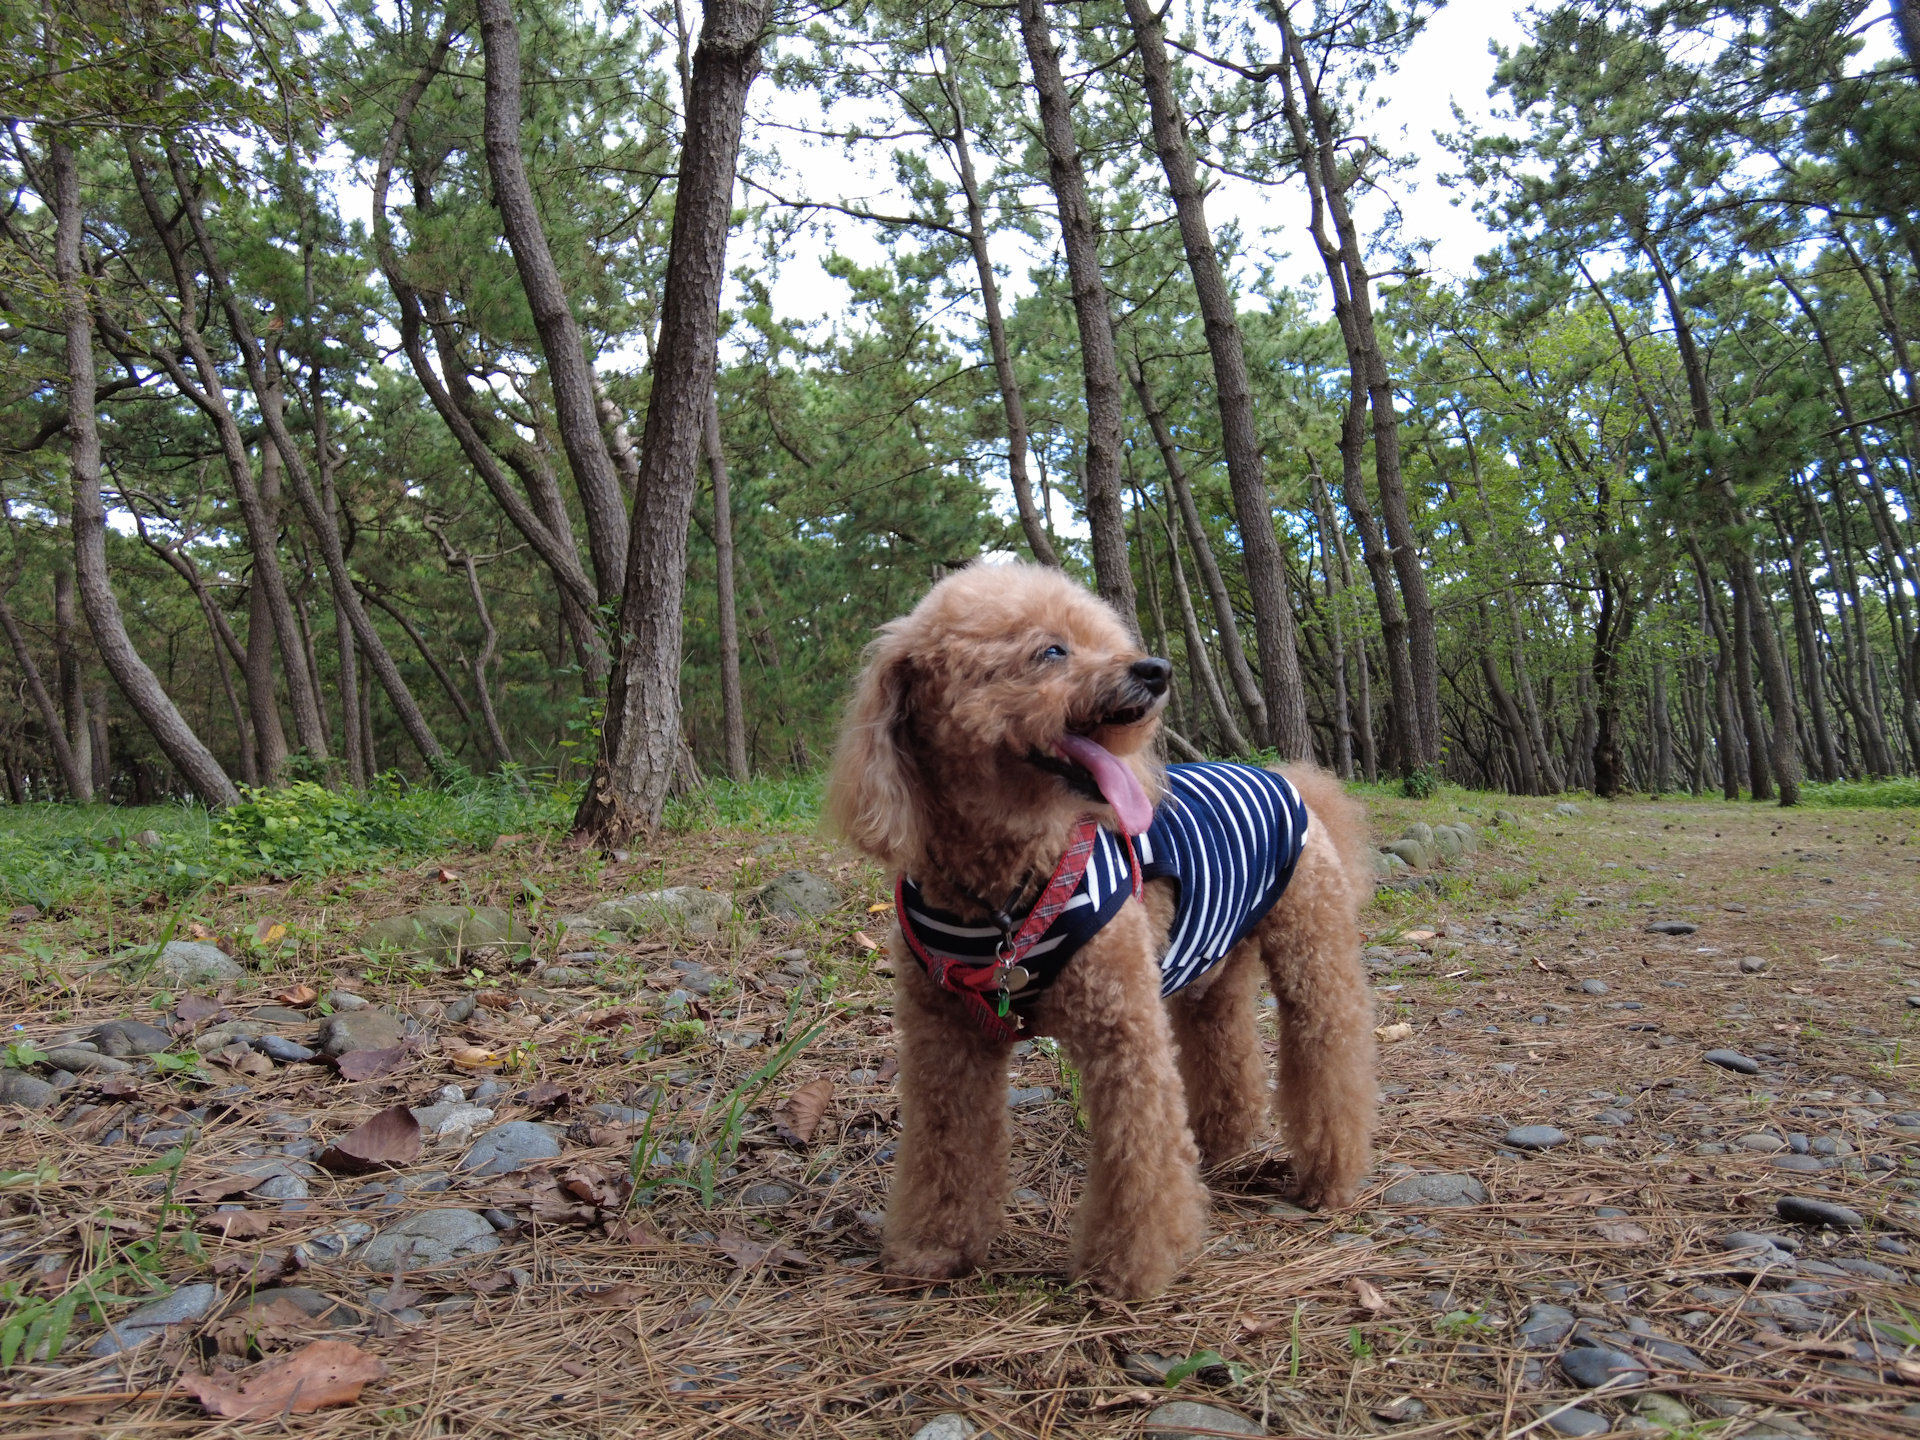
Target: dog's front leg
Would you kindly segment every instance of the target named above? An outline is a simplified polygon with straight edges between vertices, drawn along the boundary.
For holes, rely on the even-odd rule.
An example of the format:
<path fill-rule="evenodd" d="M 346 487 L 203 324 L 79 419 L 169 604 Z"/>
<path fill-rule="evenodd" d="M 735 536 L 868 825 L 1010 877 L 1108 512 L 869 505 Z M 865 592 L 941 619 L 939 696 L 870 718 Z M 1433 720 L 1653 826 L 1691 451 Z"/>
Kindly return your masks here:
<path fill-rule="evenodd" d="M 1163 1290 L 1198 1248 L 1205 1230 L 1207 1197 L 1198 1175 L 1198 1154 L 1190 1129 L 1146 913 L 1139 904 L 1129 904 L 1072 961 L 1044 999 L 1038 1027 L 1059 1037 L 1080 1074 L 1091 1139 L 1088 1181 L 1075 1221 L 1072 1272 L 1108 1293 L 1127 1298 L 1145 1298 Z"/>
<path fill-rule="evenodd" d="M 935 1280 L 965 1274 L 981 1265 L 1005 1215 L 1009 1171 L 1008 1062 L 1011 1045 L 983 1037 L 956 997 L 935 987 L 916 960 L 905 953 L 896 928 L 891 947 L 896 974 L 894 1023 L 899 1043 L 902 1131 L 885 1226 L 882 1261 L 887 1274 Z"/>

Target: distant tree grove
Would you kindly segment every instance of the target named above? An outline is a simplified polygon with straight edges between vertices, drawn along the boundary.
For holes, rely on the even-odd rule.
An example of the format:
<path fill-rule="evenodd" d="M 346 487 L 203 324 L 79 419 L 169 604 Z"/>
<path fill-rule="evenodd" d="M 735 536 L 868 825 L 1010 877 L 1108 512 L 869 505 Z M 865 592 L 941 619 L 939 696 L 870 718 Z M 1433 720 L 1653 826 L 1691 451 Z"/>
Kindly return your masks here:
<path fill-rule="evenodd" d="M 1496 54 L 1493 122 L 1458 125 L 1427 174 L 1370 125 L 1433 9 L 1431 0 L 1245 0 L 1158 8 L 1147 0 L 604 0 L 243 0 L 237 4 L 0 0 L 0 768 L 9 800 L 235 800 L 241 786 L 509 768 L 580 785 L 579 830 L 608 841 L 652 827 L 673 787 L 819 764 L 867 637 L 950 568 L 1023 557 L 1081 574 L 1177 666 L 1166 737 L 1174 756 L 1278 754 L 1421 790 L 1441 780 L 1517 793 L 1712 792 L 1795 803 L 1802 781 L 1912 774 L 1920 767 L 1920 334 L 1920 18 L 1905 0 L 1572 0 L 1527 11 L 1524 42 Z M 1465 280 L 1435 274 L 1393 205 L 1412 182 L 1448 186 L 1498 240 Z M 798 135 L 888 173 L 882 196 L 833 194 L 781 149 Z M 840 313 L 807 323 L 778 309 L 820 248 Z M 1221 187 L 1255 201 L 1261 233 L 1226 219 Z"/>

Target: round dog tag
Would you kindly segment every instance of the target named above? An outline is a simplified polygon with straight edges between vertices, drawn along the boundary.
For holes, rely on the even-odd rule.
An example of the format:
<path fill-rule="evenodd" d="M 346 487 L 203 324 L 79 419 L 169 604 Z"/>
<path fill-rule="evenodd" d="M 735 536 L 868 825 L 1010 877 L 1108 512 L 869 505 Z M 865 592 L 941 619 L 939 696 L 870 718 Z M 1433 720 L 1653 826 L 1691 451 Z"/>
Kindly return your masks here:
<path fill-rule="evenodd" d="M 1022 966 L 1016 965 L 1007 970 L 1003 982 L 1004 988 L 1010 992 L 1018 992 L 1025 988 L 1031 980 L 1031 974 Z"/>

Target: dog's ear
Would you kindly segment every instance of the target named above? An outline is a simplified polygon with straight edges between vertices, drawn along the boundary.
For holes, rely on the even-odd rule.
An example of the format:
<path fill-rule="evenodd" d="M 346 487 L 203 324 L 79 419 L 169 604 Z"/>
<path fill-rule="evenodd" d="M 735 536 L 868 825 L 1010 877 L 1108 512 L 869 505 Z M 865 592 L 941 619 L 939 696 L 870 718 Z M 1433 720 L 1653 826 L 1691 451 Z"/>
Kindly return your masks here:
<path fill-rule="evenodd" d="M 917 800 L 918 767 L 903 738 L 913 676 L 910 647 L 899 633 L 888 631 L 873 644 L 846 715 L 836 751 L 827 794 L 827 812 L 832 825 L 855 847 L 887 866 L 904 869 L 918 854 L 921 826 Z"/>

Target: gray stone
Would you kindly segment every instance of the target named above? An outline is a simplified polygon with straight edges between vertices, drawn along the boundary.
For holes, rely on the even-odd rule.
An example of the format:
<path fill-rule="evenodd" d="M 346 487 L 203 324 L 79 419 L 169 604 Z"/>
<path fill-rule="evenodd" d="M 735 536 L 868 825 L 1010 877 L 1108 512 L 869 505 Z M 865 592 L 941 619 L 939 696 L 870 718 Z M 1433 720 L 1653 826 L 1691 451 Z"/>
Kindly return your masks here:
<path fill-rule="evenodd" d="M 1400 838 L 1412 840 L 1424 846 L 1433 847 L 1435 834 L 1434 828 L 1423 822 L 1413 821 L 1404 829 Z"/>
<path fill-rule="evenodd" d="M 1683 936 L 1695 933 L 1699 926 L 1694 922 L 1678 920 L 1663 920 L 1649 923 L 1645 928 L 1647 933 L 1675 936 Z"/>
<path fill-rule="evenodd" d="M 1014 1087 L 1008 1091 L 1008 1105 L 1012 1108 L 1024 1108 L 1049 1103 L 1053 1098 L 1054 1093 L 1049 1087 Z"/>
<path fill-rule="evenodd" d="M 733 917 L 734 909 L 729 895 L 693 886 L 680 886 L 601 901 L 582 914 L 562 917 L 561 924 L 565 931 L 592 933 L 602 931 L 625 933 L 660 930 L 678 930 L 693 934 L 716 933 L 720 925 Z"/>
<path fill-rule="evenodd" d="M 452 960 L 467 952 L 483 947 L 502 946 L 524 952 L 531 940 L 523 924 L 505 910 L 497 907 L 448 906 L 423 907 L 374 922 L 361 931 L 357 944 L 370 951 L 391 951 L 433 960 Z"/>
<path fill-rule="evenodd" d="M 1856 1258 L 1842 1258 L 1834 1261 L 1834 1266 L 1843 1272 L 1887 1283 L 1906 1283 L 1908 1277 L 1902 1272 L 1866 1259 Z"/>
<path fill-rule="evenodd" d="M 46 1062 L 56 1068 L 72 1072 L 121 1073 L 130 1071 L 134 1068 L 128 1061 L 111 1057 L 91 1049 L 74 1046 L 61 1046 L 46 1052 Z"/>
<path fill-rule="evenodd" d="M 471 1019 L 477 1008 L 477 997 L 470 993 L 447 1003 L 443 1009 L 443 1018 L 450 1023 L 463 1023 Z"/>
<path fill-rule="evenodd" d="M 256 1028 L 248 1021 L 230 1021 L 211 1027 L 194 1038 L 193 1047 L 200 1055 L 211 1055 L 236 1043 L 251 1044 L 258 1033 Z"/>
<path fill-rule="evenodd" d="M 167 1051 L 174 1038 L 166 1031 L 134 1019 L 119 1019 L 102 1024 L 89 1037 L 101 1053 L 118 1059 Z"/>
<path fill-rule="evenodd" d="M 277 1005 L 266 1005 L 253 1007 L 248 1013 L 248 1018 L 259 1024 L 290 1025 L 299 1025 L 309 1023 L 312 1017 L 304 1011 L 287 1006 Z"/>
<path fill-rule="evenodd" d="M 763 1183 L 751 1186 L 742 1192 L 740 1199 L 742 1205 L 759 1208 L 779 1208 L 792 1202 L 794 1192 L 789 1186 L 776 1183 Z"/>
<path fill-rule="evenodd" d="M 1556 1348 L 1572 1329 L 1576 1317 L 1566 1308 L 1543 1302 L 1534 1302 L 1522 1318 L 1517 1332 L 1522 1348 L 1530 1350 L 1547 1350 Z"/>
<path fill-rule="evenodd" d="M 1194 1436 L 1265 1436 L 1270 1433 L 1256 1422 L 1233 1411 L 1192 1401 L 1181 1400 L 1160 1406 L 1148 1415 L 1144 1434 L 1147 1440 L 1185 1440 Z"/>
<path fill-rule="evenodd" d="M 296 1245 L 293 1252 L 302 1265 L 321 1266 L 337 1262 L 351 1249 L 373 1234 L 373 1227 L 364 1221 L 347 1220 Z"/>
<path fill-rule="evenodd" d="M 113 1355 L 140 1345 L 161 1335 L 168 1326 L 195 1322 L 205 1317 L 218 1297 L 218 1287 L 208 1282 L 180 1286 L 169 1295 L 140 1307 L 116 1322 L 110 1323 L 106 1332 L 90 1347 L 89 1354 L 96 1358 Z"/>
<path fill-rule="evenodd" d="M 1570 803 L 1562 803 L 1555 806 L 1553 814 L 1570 818 L 1579 816 L 1582 812 L 1580 806 Z"/>
<path fill-rule="evenodd" d="M 1597 979 L 1588 979 L 1581 982 L 1580 989 L 1582 993 L 1598 996 L 1608 994 L 1611 988 L 1605 981 Z"/>
<path fill-rule="evenodd" d="M 447 1135 L 462 1131 L 469 1131 L 492 1120 L 495 1113 L 492 1109 L 462 1101 L 444 1101 L 428 1106 L 413 1108 L 411 1113 L 425 1134 Z"/>
<path fill-rule="evenodd" d="M 60 1087 L 19 1070 L 8 1068 L 0 1070 L 0 1104 L 8 1104 L 34 1110 L 45 1109 L 54 1103 Z"/>
<path fill-rule="evenodd" d="M 143 849 L 155 849 L 160 847 L 165 843 L 162 835 L 157 831 L 150 828 L 136 833 L 131 838 L 131 844 Z"/>
<path fill-rule="evenodd" d="M 1570 1380 L 1584 1388 L 1593 1389 L 1624 1376 L 1624 1383 L 1631 1383 L 1645 1377 L 1648 1372 L 1644 1364 L 1628 1354 L 1603 1347 L 1577 1346 L 1564 1352 L 1559 1359 L 1560 1367 Z"/>
<path fill-rule="evenodd" d="M 1383 1202 L 1390 1205 L 1469 1206 L 1487 1203 L 1488 1194 L 1483 1183 L 1471 1175 L 1454 1173 L 1416 1175 L 1396 1182 L 1383 1193 Z"/>
<path fill-rule="evenodd" d="M 1607 1434 L 1613 1427 L 1611 1421 L 1600 1415 L 1580 1408 L 1574 1408 L 1552 1413 L 1545 1423 L 1547 1428 L 1560 1435 L 1581 1437 Z"/>
<path fill-rule="evenodd" d="M 1372 867 L 1375 874 L 1383 877 L 1399 875 L 1407 872 L 1409 868 L 1406 862 L 1398 854 L 1381 851 L 1372 853 Z"/>
<path fill-rule="evenodd" d="M 216 946 L 207 942 L 173 941 L 164 946 L 157 962 L 158 972 L 175 985 L 187 986 L 240 978 L 245 972 L 241 966 Z"/>
<path fill-rule="evenodd" d="M 1466 852 L 1466 845 L 1457 831 L 1450 826 L 1442 825 L 1432 829 L 1432 847 L 1441 856 L 1448 859 L 1457 858 Z"/>
<path fill-rule="evenodd" d="M 1506 1133 L 1503 1142 L 1518 1149 L 1533 1150 L 1546 1150 L 1566 1143 L 1568 1139 L 1565 1133 L 1555 1127 L 1544 1125 L 1531 1125 L 1511 1128 Z"/>
<path fill-rule="evenodd" d="M 775 918 L 793 921 L 822 918 L 837 909 L 844 902 L 841 893 L 823 878 L 807 870 L 790 870 L 777 875 L 773 880 L 753 892 L 748 901 L 749 910 Z"/>
<path fill-rule="evenodd" d="M 1832 1166 L 1833 1161 L 1810 1155 L 1789 1154 L 1771 1156 L 1767 1163 L 1774 1168 L 1796 1173 L 1817 1173 Z"/>
<path fill-rule="evenodd" d="M 282 1300 L 293 1305 L 310 1318 L 322 1322 L 329 1328 L 339 1329 L 356 1327 L 363 1322 L 363 1315 L 333 1297 L 306 1286 L 279 1286 L 238 1294 L 222 1313 L 237 1316 Z"/>
<path fill-rule="evenodd" d="M 554 1158 L 562 1154 L 558 1133 L 551 1127 L 527 1121 L 510 1121 L 483 1135 L 458 1165 L 459 1169 L 485 1175 L 509 1173 L 539 1160 Z"/>
<path fill-rule="evenodd" d="M 1863 1220 L 1858 1212 L 1848 1207 L 1812 1197 L 1798 1196 L 1782 1196 L 1776 1200 L 1775 1209 L 1780 1218 L 1790 1222 L 1852 1231 L 1862 1228 Z"/>
<path fill-rule="evenodd" d="M 1493 812 L 1491 818 L 1493 823 L 1497 825 L 1518 825 L 1520 818 L 1517 813 L 1505 808 L 1496 808 Z"/>
<path fill-rule="evenodd" d="M 1756 974 L 1764 972 L 1769 967 L 1769 962 L 1766 958 L 1757 956 L 1747 956 L 1741 958 L 1738 963 L 1740 971 L 1747 974 Z"/>
<path fill-rule="evenodd" d="M 1881 937 L 1874 942 L 1876 947 L 1884 949 L 1902 951 L 1911 951 L 1915 948 L 1913 944 L 1905 940 L 1895 937 Z"/>
<path fill-rule="evenodd" d="M 336 1012 L 353 1011 L 367 1008 L 370 1002 L 363 997 L 346 991 L 334 990 L 326 995 L 324 1002 L 330 1009 Z"/>
<path fill-rule="evenodd" d="M 1427 869 L 1434 863 L 1434 853 L 1430 847 L 1416 840 L 1403 838 L 1391 842 L 1381 848 L 1384 853 L 1397 856 L 1409 867 L 1416 870 Z"/>
<path fill-rule="evenodd" d="M 1766 1154 L 1776 1154 L 1789 1148 L 1787 1141 L 1777 1135 L 1762 1131 L 1749 1133 L 1738 1137 L 1734 1143 L 1741 1149 Z"/>
<path fill-rule="evenodd" d="M 1796 1237 L 1778 1236 L 1763 1232 L 1736 1230 L 1727 1233 L 1721 1240 L 1723 1248 L 1729 1250 L 1760 1248 L 1771 1248 L 1797 1254 L 1802 1244 Z"/>
<path fill-rule="evenodd" d="M 911 1440 L 973 1440 L 977 1433 L 975 1426 L 962 1415 L 956 1412 L 944 1412 L 927 1421 L 913 1432 Z"/>
<path fill-rule="evenodd" d="M 597 977 L 588 971 L 573 966 L 549 966 L 540 972 L 538 978 L 541 983 L 563 988 L 581 988 L 595 985 Z"/>
<path fill-rule="evenodd" d="M 479 1212 L 463 1209 L 437 1209 L 415 1214 L 385 1229 L 361 1245 L 354 1255 L 355 1261 L 379 1273 L 428 1268 L 459 1263 L 497 1250 L 501 1243 L 493 1226 Z"/>
<path fill-rule="evenodd" d="M 608 1124 L 635 1127 L 644 1125 L 649 1112 L 647 1108 L 609 1103 L 596 1103 L 586 1107 L 585 1114 Z"/>
<path fill-rule="evenodd" d="M 1139 1351 L 1126 1353 L 1121 1359 L 1121 1368 L 1128 1377 L 1142 1384 L 1157 1387 L 1164 1384 L 1168 1375 L 1181 1363 L 1182 1357 Z"/>
<path fill-rule="evenodd" d="M 1703 1058 L 1706 1062 L 1715 1066 L 1747 1075 L 1756 1075 L 1760 1073 L 1760 1066 L 1756 1061 L 1739 1052 L 1727 1049 L 1716 1049 L 1706 1052 Z"/>
<path fill-rule="evenodd" d="M 276 1061 L 284 1063 L 298 1063 L 314 1059 L 319 1052 L 282 1036 L 267 1033 L 255 1039 L 254 1048 Z"/>
<path fill-rule="evenodd" d="M 384 1010 L 371 1007 L 337 1014 L 329 1018 L 320 1034 L 320 1048 L 327 1057 L 336 1057 L 354 1050 L 391 1048 L 400 1045 L 405 1037 L 404 1025 L 400 1018 Z"/>

